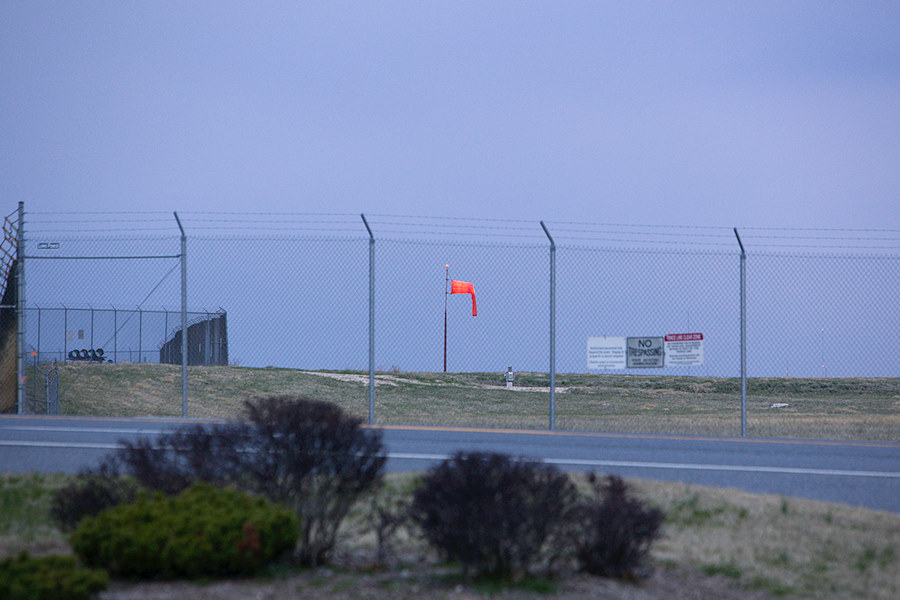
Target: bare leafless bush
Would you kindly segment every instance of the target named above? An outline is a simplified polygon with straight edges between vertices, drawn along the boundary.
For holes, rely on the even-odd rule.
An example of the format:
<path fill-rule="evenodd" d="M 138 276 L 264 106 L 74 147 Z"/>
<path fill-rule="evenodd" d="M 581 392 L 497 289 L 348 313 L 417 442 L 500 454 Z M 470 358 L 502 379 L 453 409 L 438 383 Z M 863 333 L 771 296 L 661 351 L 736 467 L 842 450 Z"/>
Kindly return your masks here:
<path fill-rule="evenodd" d="M 551 465 L 530 462 L 500 454 L 460 452 L 430 470 L 414 494 L 412 514 L 428 541 L 447 558 L 461 562 L 465 575 L 514 578 L 527 575 L 531 567 L 545 556 L 545 544 L 557 528 L 563 525 L 576 498 L 576 490 L 569 478 Z"/>

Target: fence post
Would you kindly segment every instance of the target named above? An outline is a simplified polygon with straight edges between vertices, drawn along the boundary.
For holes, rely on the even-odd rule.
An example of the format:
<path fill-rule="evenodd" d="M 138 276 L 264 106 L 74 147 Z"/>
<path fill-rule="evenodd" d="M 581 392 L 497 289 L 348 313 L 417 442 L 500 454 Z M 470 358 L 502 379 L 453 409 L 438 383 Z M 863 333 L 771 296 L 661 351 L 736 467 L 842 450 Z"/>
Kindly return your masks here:
<path fill-rule="evenodd" d="M 40 363 L 40 354 L 41 342 L 40 338 L 41 326 L 41 311 L 40 307 L 37 307 L 37 345 L 33 356 L 34 356 L 32 373 L 36 373 L 38 366 Z M 36 378 L 32 377 L 33 381 L 32 388 L 32 397 L 36 397 Z M 26 398 L 27 396 L 27 379 L 26 381 Z"/>
<path fill-rule="evenodd" d="M 26 398 L 25 382 L 26 378 L 26 354 L 25 341 L 26 337 L 25 318 L 25 272 L 24 268 L 25 248 L 24 223 L 24 202 L 19 201 L 18 206 L 18 218 L 16 264 L 17 344 L 17 396 L 18 414 L 25 414 L 26 410 L 25 402 Z"/>
<path fill-rule="evenodd" d="M 182 333 L 181 343 L 182 375 L 182 418 L 187 418 L 188 381 L 187 376 L 188 353 L 187 332 L 187 283 L 186 250 L 187 245 L 185 232 L 176 211 L 174 216 L 181 232 L 181 250 L 180 254 L 181 266 L 181 311 Z"/>
<path fill-rule="evenodd" d="M 35 354 L 32 364 L 32 394 L 31 396 L 36 403 L 38 391 L 36 374 L 39 372 L 39 356 Z"/>
<path fill-rule="evenodd" d="M 37 338 L 36 357 L 39 363 L 41 351 L 41 308 L 37 306 Z"/>
<path fill-rule="evenodd" d="M 548 238 L 550 242 L 550 413 L 549 426 L 550 430 L 555 430 L 555 384 L 556 368 L 555 366 L 556 334 L 556 248 L 555 243 L 546 226 L 542 220 L 540 224 Z"/>
<path fill-rule="evenodd" d="M 210 323 L 210 315 L 209 310 L 205 311 L 206 316 L 205 331 L 205 336 L 204 359 L 206 365 L 211 365 L 211 347 L 212 345 Z"/>
<path fill-rule="evenodd" d="M 114 327 L 113 325 L 114 332 L 113 339 L 114 343 L 113 352 L 114 362 L 119 363 L 117 340 L 118 327 L 117 324 L 117 308 L 113 305 L 114 321 Z"/>
<path fill-rule="evenodd" d="M 51 400 L 50 406 L 51 414 L 59 415 L 60 411 L 59 402 L 60 402 L 59 393 L 59 376 L 57 364 L 55 362 L 49 374 L 48 389 L 48 395 Z"/>
<path fill-rule="evenodd" d="M 734 228 L 734 232 L 741 250 L 740 259 L 740 349 L 741 371 L 741 436 L 746 438 L 747 432 L 746 391 L 747 386 L 746 375 L 746 255 L 744 247 L 739 236 L 737 228 Z"/>
<path fill-rule="evenodd" d="M 165 306 L 163 306 L 164 314 L 165 314 L 164 321 L 164 330 L 163 334 L 164 348 L 166 348 L 165 342 L 168 338 L 168 312 L 169 312 Z M 170 360 L 168 355 L 165 355 L 165 361 L 167 362 Z"/>
<path fill-rule="evenodd" d="M 375 311 L 374 304 L 375 282 L 375 239 L 372 231 L 364 215 L 360 214 L 369 235 L 369 332 L 368 337 L 369 345 L 368 349 L 369 353 L 368 361 L 369 365 L 369 418 L 368 422 L 370 425 L 374 424 L 374 363 L 375 359 L 374 348 L 374 327 Z"/>

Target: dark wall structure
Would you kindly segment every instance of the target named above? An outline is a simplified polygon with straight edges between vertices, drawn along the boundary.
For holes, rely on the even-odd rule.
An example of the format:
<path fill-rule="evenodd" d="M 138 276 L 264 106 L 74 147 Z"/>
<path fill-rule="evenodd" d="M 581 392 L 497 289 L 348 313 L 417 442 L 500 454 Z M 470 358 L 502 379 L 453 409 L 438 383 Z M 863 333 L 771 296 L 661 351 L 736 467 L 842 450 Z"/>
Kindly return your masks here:
<path fill-rule="evenodd" d="M 192 366 L 201 365 L 228 365 L 227 314 L 223 309 L 216 313 L 195 321 L 188 326 L 187 333 L 188 359 L 187 364 Z M 160 363 L 169 364 L 182 364 L 182 331 L 178 330 L 160 349 Z"/>
<path fill-rule="evenodd" d="M 14 259 L 5 273 L 5 286 L 0 305 L 4 306 L 0 310 L 0 412 L 12 411 L 15 407 L 17 399 L 16 371 L 17 367 L 17 334 L 18 322 L 16 308 L 17 287 L 16 274 L 16 263 Z"/>

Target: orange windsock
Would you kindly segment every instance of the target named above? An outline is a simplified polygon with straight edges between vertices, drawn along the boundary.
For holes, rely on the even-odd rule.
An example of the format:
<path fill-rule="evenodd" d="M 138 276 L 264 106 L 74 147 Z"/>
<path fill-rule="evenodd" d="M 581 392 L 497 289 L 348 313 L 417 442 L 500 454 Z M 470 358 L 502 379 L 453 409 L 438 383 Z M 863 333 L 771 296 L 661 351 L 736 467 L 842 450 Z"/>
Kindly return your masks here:
<path fill-rule="evenodd" d="M 469 282 L 451 280 L 451 294 L 470 294 L 472 298 L 472 315 L 477 317 L 477 307 L 473 284 Z"/>

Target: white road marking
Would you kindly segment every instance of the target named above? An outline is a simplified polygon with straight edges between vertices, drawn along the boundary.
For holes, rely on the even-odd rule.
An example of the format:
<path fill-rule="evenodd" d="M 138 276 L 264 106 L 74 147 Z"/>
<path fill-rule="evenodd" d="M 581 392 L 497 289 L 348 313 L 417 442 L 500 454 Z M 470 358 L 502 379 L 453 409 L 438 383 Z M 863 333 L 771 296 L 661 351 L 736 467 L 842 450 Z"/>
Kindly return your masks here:
<path fill-rule="evenodd" d="M 46 427 L 34 426 L 14 426 L 2 428 L 6 430 L 47 432 L 88 433 L 122 434 L 127 435 L 139 434 L 142 435 L 159 435 L 174 432 L 174 429 L 150 429 L 116 428 L 84 427 L 68 427 L 50 426 Z"/>
<path fill-rule="evenodd" d="M 699 470 L 770 473 L 775 474 L 791 474 L 831 476 L 900 478 L 900 472 L 866 471 L 828 469 L 817 469 L 782 467 L 704 464 L 625 461 L 584 460 L 580 459 L 551 459 L 539 459 L 545 463 L 563 466 L 619 467 L 630 468 L 681 470 Z M 388 458 L 403 460 L 431 460 L 435 461 L 447 459 L 451 455 L 431 454 L 390 453 Z"/>
<path fill-rule="evenodd" d="M 19 447 L 35 447 L 58 448 L 98 449 L 102 449 L 111 450 L 123 448 L 122 444 L 110 444 L 90 443 L 68 442 L 36 441 L 8 441 L 4 440 L 0 442 L 0 446 Z"/>
<path fill-rule="evenodd" d="M 900 478 L 900 472 L 829 469 L 741 465 L 624 461 L 544 458 L 539 460 L 544 463 L 562 466 L 595 467 L 610 467 L 648 469 L 713 471 L 826 476 L 867 477 L 896 479 Z M 111 443 L 33 441 L 0 441 L 0 446 L 13 447 L 33 447 L 113 450 L 122 448 L 123 444 Z M 108 428 L 83 428 L 39 427 L 21 426 L 8 429 L 35 431 L 59 431 L 156 435 L 169 432 L 169 430 L 143 430 Z M 388 458 L 396 460 L 414 460 L 437 461 L 444 460 L 452 456 L 444 454 L 397 453 L 387 453 Z"/>

